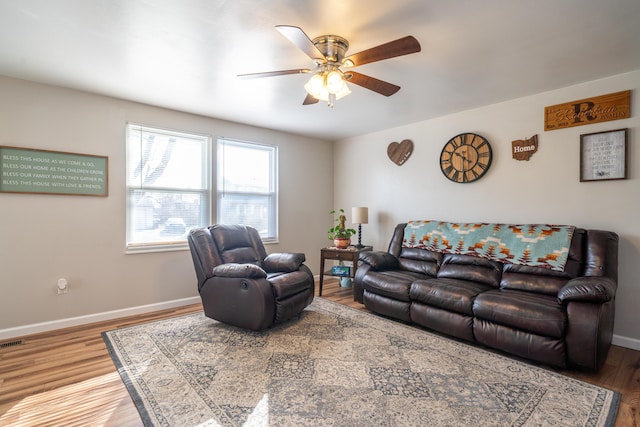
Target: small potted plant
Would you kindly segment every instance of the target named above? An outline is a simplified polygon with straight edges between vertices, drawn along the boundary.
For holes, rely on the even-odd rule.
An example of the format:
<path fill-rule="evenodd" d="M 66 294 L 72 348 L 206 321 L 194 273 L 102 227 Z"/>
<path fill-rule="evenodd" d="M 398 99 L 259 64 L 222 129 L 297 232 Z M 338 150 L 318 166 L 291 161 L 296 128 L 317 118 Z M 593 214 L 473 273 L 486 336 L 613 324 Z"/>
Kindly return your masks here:
<path fill-rule="evenodd" d="M 328 236 L 329 240 L 333 240 L 335 246 L 340 249 L 345 249 L 350 245 L 351 241 L 351 236 L 355 235 L 357 230 L 350 228 L 346 228 L 345 224 L 346 220 L 346 216 L 344 214 L 344 209 L 340 209 L 338 210 L 332 210 L 330 214 L 334 215 L 334 221 L 336 224 L 328 230 Z"/>

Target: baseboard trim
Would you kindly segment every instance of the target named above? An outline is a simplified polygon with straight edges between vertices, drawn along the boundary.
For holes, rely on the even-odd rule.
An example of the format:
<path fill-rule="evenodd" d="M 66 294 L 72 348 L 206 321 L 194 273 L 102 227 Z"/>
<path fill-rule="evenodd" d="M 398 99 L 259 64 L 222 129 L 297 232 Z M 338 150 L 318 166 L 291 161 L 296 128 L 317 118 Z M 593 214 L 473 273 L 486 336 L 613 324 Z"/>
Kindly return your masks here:
<path fill-rule="evenodd" d="M 16 338 L 27 335 L 87 324 L 156 311 L 189 305 L 198 303 L 202 300 L 198 296 L 187 298 L 121 309 L 87 315 L 28 325 L 4 329 L 0 329 L 0 340 L 4 340 Z M 634 350 L 640 351 L 640 339 L 636 339 L 613 334 L 612 344 Z"/>
<path fill-rule="evenodd" d="M 10 339 L 32 334 L 51 331 L 53 330 L 76 326 L 130 316 L 145 313 L 200 303 L 200 296 L 192 297 L 145 305 L 80 316 L 39 323 L 4 329 L 0 329 L 0 340 Z"/>
<path fill-rule="evenodd" d="M 614 334 L 612 340 L 612 344 L 622 347 L 628 348 L 634 350 L 640 351 L 640 339 L 636 339 L 617 335 Z"/>

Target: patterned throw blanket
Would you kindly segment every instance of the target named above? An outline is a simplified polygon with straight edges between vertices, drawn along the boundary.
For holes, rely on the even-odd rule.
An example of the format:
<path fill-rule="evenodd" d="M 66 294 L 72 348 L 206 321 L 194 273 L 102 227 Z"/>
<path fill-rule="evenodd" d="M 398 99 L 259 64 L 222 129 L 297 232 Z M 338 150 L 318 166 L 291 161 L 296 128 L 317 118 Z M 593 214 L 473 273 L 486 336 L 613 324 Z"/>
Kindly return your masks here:
<path fill-rule="evenodd" d="M 557 271 L 563 271 L 567 260 L 571 241 L 575 227 L 562 225 L 522 224 L 453 223 L 430 220 L 408 221 L 404 231 L 403 247 L 425 249 L 438 252 L 471 255 L 505 263 L 510 263 L 545 268 Z"/>

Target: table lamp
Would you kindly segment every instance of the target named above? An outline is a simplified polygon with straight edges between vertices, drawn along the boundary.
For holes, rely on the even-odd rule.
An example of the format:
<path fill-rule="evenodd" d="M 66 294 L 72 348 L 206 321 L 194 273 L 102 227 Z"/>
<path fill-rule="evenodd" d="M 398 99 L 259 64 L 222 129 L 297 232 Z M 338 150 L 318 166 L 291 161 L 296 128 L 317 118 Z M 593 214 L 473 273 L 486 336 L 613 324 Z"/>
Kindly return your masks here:
<path fill-rule="evenodd" d="M 359 249 L 363 248 L 361 241 L 361 224 L 368 224 L 368 207 L 352 207 L 352 224 L 358 224 L 358 243 L 355 247 Z"/>

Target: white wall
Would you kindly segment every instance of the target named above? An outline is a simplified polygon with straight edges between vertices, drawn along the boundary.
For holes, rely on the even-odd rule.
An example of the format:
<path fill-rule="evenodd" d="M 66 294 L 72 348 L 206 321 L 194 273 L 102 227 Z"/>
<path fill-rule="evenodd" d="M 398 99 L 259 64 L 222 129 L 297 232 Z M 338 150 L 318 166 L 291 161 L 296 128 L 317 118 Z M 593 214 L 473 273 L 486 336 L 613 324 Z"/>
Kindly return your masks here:
<path fill-rule="evenodd" d="M 188 251 L 125 255 L 125 124 L 129 121 L 163 128 L 200 133 L 237 139 L 278 145 L 279 151 L 279 244 L 267 245 L 267 252 L 289 251 L 306 252 L 308 266 L 317 274 L 319 267 L 319 248 L 326 245 L 326 230 L 331 219 L 328 214 L 332 207 L 332 143 L 213 119 L 71 90 L 0 77 L 0 145 L 42 149 L 109 156 L 109 197 L 97 197 L 0 193 L 0 338 L 66 324 L 61 320 L 78 317 L 90 321 L 95 314 L 114 311 L 114 317 L 130 307 L 153 308 L 169 302 L 198 301 L 193 265 Z M 69 279 L 69 293 L 58 296 L 55 283 L 61 276 Z"/>
<path fill-rule="evenodd" d="M 363 243 L 374 245 L 374 249 L 386 250 L 395 224 L 409 220 L 436 219 L 458 222 L 553 223 L 616 231 L 620 236 L 619 255 L 619 280 L 616 305 L 615 343 L 640 349 L 640 334 L 638 309 L 640 302 L 640 184 L 640 99 L 637 85 L 640 80 L 639 71 L 531 96 L 337 142 L 334 151 L 334 205 L 339 206 L 369 206 L 369 224 L 363 226 Z M 579 183 L 579 151 L 581 134 L 610 130 L 629 128 L 628 168 L 629 180 Z M 544 132 L 544 107 L 628 89 L 632 89 L 632 118 Z M 452 137 L 463 132 L 479 133 L 490 141 L 494 153 L 493 162 L 487 174 L 477 182 L 459 185 L 446 179 L 439 168 L 439 155 L 446 142 Z M 511 141 L 529 137 L 538 134 L 539 148 L 529 161 L 516 161 L 511 154 Z M 400 167 L 389 161 L 386 152 L 389 143 L 411 139 L 415 145 L 413 155 Z"/>

